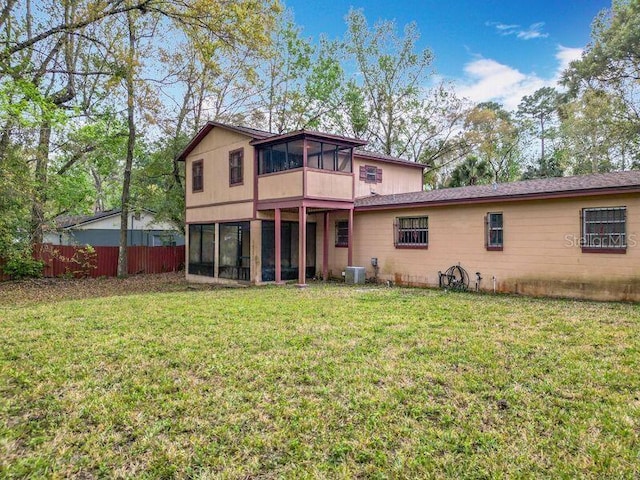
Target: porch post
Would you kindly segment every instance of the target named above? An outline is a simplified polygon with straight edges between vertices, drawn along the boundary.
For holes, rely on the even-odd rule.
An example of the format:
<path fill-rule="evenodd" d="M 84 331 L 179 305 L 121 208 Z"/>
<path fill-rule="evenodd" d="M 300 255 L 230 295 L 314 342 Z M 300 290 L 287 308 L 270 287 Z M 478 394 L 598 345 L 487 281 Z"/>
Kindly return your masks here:
<path fill-rule="evenodd" d="M 350 207 L 349 211 L 348 230 L 348 257 L 347 262 L 348 266 L 353 266 L 353 233 L 354 213 L 354 209 Z"/>
<path fill-rule="evenodd" d="M 275 280 L 276 284 L 282 284 L 281 275 L 281 209 L 276 207 L 275 212 Z"/>
<path fill-rule="evenodd" d="M 323 281 L 328 281 L 328 264 L 329 242 L 329 213 L 324 211 L 323 216 L 323 256 L 322 273 Z"/>
<path fill-rule="evenodd" d="M 299 208 L 299 238 L 298 261 L 299 276 L 298 281 L 299 285 L 306 285 L 306 206 L 302 205 Z"/>

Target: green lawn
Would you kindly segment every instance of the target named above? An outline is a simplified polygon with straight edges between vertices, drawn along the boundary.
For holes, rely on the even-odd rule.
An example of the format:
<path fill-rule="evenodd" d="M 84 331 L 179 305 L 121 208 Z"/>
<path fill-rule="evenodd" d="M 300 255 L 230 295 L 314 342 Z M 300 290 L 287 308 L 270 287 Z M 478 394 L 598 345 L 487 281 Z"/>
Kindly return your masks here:
<path fill-rule="evenodd" d="M 440 292 L 427 290 L 314 285 L 304 290 L 288 287 L 183 290 L 67 300 L 0 304 L 0 477 L 108 477 L 285 478 L 547 477 L 638 478 L 640 474 L 640 310 L 637 305 L 593 303 Z"/>

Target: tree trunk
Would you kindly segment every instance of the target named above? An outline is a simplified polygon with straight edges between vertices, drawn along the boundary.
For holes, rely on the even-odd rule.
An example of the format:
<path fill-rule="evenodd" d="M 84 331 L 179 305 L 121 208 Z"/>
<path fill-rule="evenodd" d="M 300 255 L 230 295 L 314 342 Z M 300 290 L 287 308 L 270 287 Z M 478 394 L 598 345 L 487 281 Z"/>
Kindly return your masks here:
<path fill-rule="evenodd" d="M 34 191 L 31 212 L 31 244 L 43 243 L 44 206 L 46 201 L 46 189 L 49 151 L 51 132 L 51 126 L 49 122 L 44 122 L 40 128 L 38 145 L 36 150 L 35 167 L 35 176 Z"/>
<path fill-rule="evenodd" d="M 127 120 L 129 135 L 128 134 L 126 161 L 123 179 L 123 183 L 121 201 L 120 231 L 118 264 L 117 273 L 118 277 L 126 277 L 128 273 L 127 237 L 130 195 L 131 174 L 136 138 L 134 103 L 134 62 L 136 53 L 134 28 L 132 16 L 131 12 L 127 12 L 129 35 L 129 46 L 127 72 L 126 79 L 127 101 Z"/>
<path fill-rule="evenodd" d="M 2 134 L 0 136 L 0 165 L 1 167 L 8 156 L 8 152 L 10 144 L 10 134 L 12 127 L 13 122 L 12 119 L 8 119 L 4 126 L 2 130 Z"/>
<path fill-rule="evenodd" d="M 544 161 L 545 154 L 544 135 L 545 135 L 544 130 L 544 121 L 542 112 L 540 118 L 541 138 L 541 166 L 543 165 Z"/>

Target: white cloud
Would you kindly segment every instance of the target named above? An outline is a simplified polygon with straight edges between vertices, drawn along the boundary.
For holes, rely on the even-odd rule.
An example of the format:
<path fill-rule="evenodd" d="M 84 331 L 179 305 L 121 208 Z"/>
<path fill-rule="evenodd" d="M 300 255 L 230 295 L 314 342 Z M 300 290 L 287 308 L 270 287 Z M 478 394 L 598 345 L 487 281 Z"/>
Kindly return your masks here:
<path fill-rule="evenodd" d="M 523 96 L 530 95 L 540 88 L 547 86 L 557 87 L 557 83 L 569 62 L 580 57 L 583 49 L 566 47 L 558 45 L 555 57 L 558 64 L 551 78 L 542 78 L 534 72 L 530 73 L 524 73 L 512 67 L 492 59 L 478 58 L 466 64 L 464 68 L 465 76 L 456 82 L 458 95 L 462 97 L 467 98 L 476 103 L 488 101 L 495 101 L 502 104 L 508 110 L 516 109 Z"/>
<path fill-rule="evenodd" d="M 539 22 L 531 25 L 526 29 L 518 31 L 517 37 L 521 39 L 526 40 L 538 38 L 544 38 L 548 37 L 548 33 L 541 32 L 542 27 L 544 26 L 544 22 Z"/>
<path fill-rule="evenodd" d="M 529 27 L 525 28 L 517 24 L 506 24 L 498 22 L 487 22 L 485 25 L 494 27 L 499 35 L 506 36 L 514 35 L 518 38 L 524 40 L 529 40 L 539 38 L 544 38 L 548 37 L 548 33 L 544 33 L 542 30 L 545 24 L 544 22 L 539 22 L 531 24 Z"/>
<path fill-rule="evenodd" d="M 465 66 L 465 78 L 459 83 L 458 94 L 463 97 L 468 98 L 476 103 L 488 101 L 495 101 L 504 105 L 507 110 L 516 109 L 522 97 L 544 86 L 546 82 L 534 74 L 525 74 L 516 69 L 491 59 L 479 59 L 471 62 Z"/>
<path fill-rule="evenodd" d="M 580 58 L 583 52 L 583 48 L 575 48 L 565 47 L 559 44 L 555 57 L 559 63 L 559 70 L 564 71 L 569 65 L 571 61 L 576 60 Z"/>
<path fill-rule="evenodd" d="M 488 22 L 487 25 L 491 26 L 495 26 L 496 29 L 501 33 L 505 35 L 508 35 L 515 32 L 521 26 L 517 24 L 504 24 L 500 23 Z"/>

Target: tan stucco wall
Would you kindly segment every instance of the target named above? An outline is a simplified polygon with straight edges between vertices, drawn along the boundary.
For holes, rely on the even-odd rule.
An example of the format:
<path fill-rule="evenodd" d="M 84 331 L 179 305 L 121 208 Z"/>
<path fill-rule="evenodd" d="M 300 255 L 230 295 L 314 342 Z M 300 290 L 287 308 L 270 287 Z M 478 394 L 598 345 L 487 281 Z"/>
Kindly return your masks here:
<path fill-rule="evenodd" d="M 344 200 L 353 200 L 353 178 L 352 174 L 343 174 L 335 172 L 331 172 L 312 170 L 307 170 L 307 196 L 331 199 Z"/>
<path fill-rule="evenodd" d="M 277 199 L 296 197 L 301 197 L 303 193 L 303 169 L 298 169 L 291 171 L 281 172 L 265 175 L 258 177 L 258 196 L 260 200 Z"/>
<path fill-rule="evenodd" d="M 636 196 L 587 197 L 580 199 L 526 201 L 496 204 L 440 207 L 390 211 L 356 212 L 354 226 L 354 265 L 366 267 L 368 278 L 375 276 L 370 257 L 377 257 L 379 266 L 378 280 L 402 284 L 438 286 L 438 272 L 458 263 L 469 272 L 471 288 L 475 286 L 475 272 L 482 272 L 481 289 L 492 290 L 495 276 L 497 291 L 539 295 L 562 296 L 611 300 L 640 300 L 640 234 L 640 198 Z M 587 207 L 627 206 L 628 246 L 626 254 L 582 253 L 579 243 L 580 229 L 580 210 Z M 429 215 L 429 249 L 395 249 L 393 242 L 393 224 L 397 216 Z M 504 251 L 486 251 L 484 241 L 484 217 L 489 212 L 504 212 Z M 338 277 L 346 265 L 346 248 L 335 248 L 331 239 L 329 258 L 330 271 Z M 332 215 L 329 234 L 333 235 L 334 221 L 337 217 Z M 322 261 L 319 248 L 319 266 Z"/>
<path fill-rule="evenodd" d="M 332 278 L 340 278 L 342 272 L 347 265 L 348 253 L 348 247 L 335 247 L 335 225 L 338 220 L 348 220 L 348 211 L 334 211 L 329 213 L 329 220 L 328 241 L 329 249 L 328 254 L 329 276 Z M 322 213 L 314 215 L 317 226 L 316 247 L 316 252 L 317 258 L 316 262 L 318 274 L 322 275 L 323 255 L 324 221 Z"/>
<path fill-rule="evenodd" d="M 229 221 L 251 219 L 253 216 L 253 201 L 244 201 L 240 203 L 234 203 L 222 205 L 212 206 L 195 207 L 186 209 L 186 223 L 207 223 Z"/>
<path fill-rule="evenodd" d="M 392 163 L 376 161 L 376 160 L 354 156 L 354 165 L 353 170 L 355 177 L 355 198 L 371 195 L 374 192 L 379 195 L 398 193 L 403 193 L 421 191 L 423 188 L 423 170 L 415 167 L 398 165 Z M 361 165 L 368 165 L 375 166 L 383 169 L 382 182 L 377 184 L 369 183 L 359 179 L 359 171 Z"/>
<path fill-rule="evenodd" d="M 249 143 L 251 139 L 246 136 L 217 127 L 214 127 L 198 144 L 186 159 L 186 203 L 187 207 L 191 206 L 251 199 L 253 195 L 254 149 Z M 229 186 L 229 152 L 244 147 L 243 170 L 243 185 Z M 204 179 L 202 192 L 192 193 L 192 162 L 203 159 Z"/>

